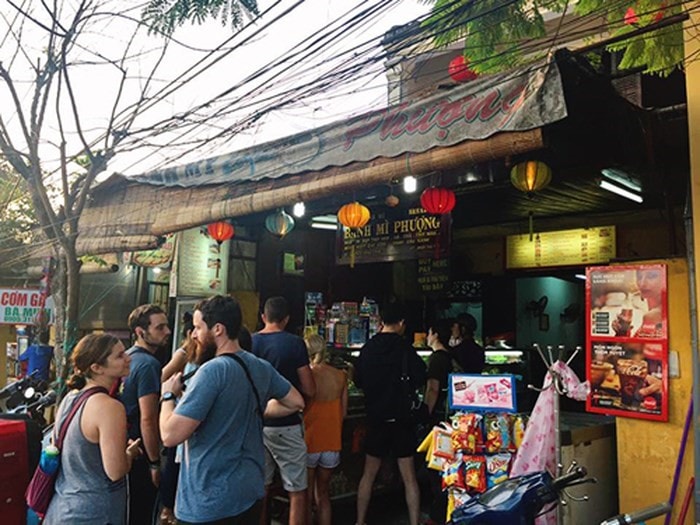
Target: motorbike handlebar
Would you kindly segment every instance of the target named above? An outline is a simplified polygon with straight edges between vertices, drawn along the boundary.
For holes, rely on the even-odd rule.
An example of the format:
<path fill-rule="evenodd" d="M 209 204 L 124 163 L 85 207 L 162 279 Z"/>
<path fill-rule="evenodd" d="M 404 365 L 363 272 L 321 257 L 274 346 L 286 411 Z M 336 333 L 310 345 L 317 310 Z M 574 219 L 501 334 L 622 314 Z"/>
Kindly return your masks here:
<path fill-rule="evenodd" d="M 552 482 L 554 489 L 558 491 L 566 487 L 574 482 L 579 480 L 583 478 L 587 475 L 587 471 L 584 467 L 580 466 L 571 472 L 555 479 Z"/>
<path fill-rule="evenodd" d="M 602 522 L 601 525 L 629 525 L 639 523 L 652 518 L 664 515 L 671 511 L 672 509 L 671 505 L 667 502 L 663 502 L 630 513 L 622 514 Z"/>

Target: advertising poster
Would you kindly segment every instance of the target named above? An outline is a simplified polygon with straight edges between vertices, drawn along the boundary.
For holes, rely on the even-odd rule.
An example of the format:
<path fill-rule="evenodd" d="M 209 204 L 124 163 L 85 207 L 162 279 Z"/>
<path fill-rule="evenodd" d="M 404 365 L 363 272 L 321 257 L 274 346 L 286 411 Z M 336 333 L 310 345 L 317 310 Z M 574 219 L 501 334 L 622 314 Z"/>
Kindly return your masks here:
<path fill-rule="evenodd" d="M 587 268 L 586 281 L 587 341 L 587 377 L 591 385 L 591 393 L 587 400 L 587 411 L 618 416 L 667 421 L 668 417 L 668 327 L 666 266 L 662 264 Z"/>
<path fill-rule="evenodd" d="M 515 393 L 515 380 L 513 375 L 493 375 L 449 374 L 449 402 L 450 408 L 477 411 L 496 411 L 513 412 L 517 411 Z"/>

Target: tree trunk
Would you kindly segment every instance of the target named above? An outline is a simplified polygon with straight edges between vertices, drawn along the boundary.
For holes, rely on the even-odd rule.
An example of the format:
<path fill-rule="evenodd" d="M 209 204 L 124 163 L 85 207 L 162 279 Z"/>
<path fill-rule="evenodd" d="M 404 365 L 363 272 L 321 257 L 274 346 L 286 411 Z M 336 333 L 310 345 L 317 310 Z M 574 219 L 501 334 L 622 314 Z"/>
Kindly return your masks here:
<path fill-rule="evenodd" d="M 54 302 L 55 320 L 55 339 L 54 360 L 56 368 L 56 378 L 65 378 L 64 371 L 66 367 L 64 347 L 64 343 L 65 337 L 64 332 L 66 313 L 65 307 L 66 301 L 66 265 L 64 252 L 59 246 L 55 246 L 55 256 L 57 262 L 53 280 L 51 286 L 51 291 Z"/>
<path fill-rule="evenodd" d="M 69 373 L 71 369 L 70 362 L 71 353 L 77 342 L 79 314 L 79 302 L 80 274 L 79 276 L 80 264 L 76 256 L 75 243 L 74 238 L 70 238 L 68 243 L 64 246 L 65 268 L 65 315 L 63 325 L 63 348 L 64 366 L 61 377 L 63 380 L 67 379 Z"/>

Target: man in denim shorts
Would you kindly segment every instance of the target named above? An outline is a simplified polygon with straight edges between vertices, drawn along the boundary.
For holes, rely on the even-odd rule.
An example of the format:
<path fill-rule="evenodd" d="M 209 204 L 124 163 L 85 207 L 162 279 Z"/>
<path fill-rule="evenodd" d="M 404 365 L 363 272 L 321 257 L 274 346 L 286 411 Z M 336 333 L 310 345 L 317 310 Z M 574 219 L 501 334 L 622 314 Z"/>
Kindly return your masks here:
<path fill-rule="evenodd" d="M 280 471 L 283 487 L 288 493 L 290 504 L 289 525 L 306 525 L 306 497 L 307 481 L 306 460 L 307 450 L 304 438 L 303 425 L 300 414 L 293 414 L 283 418 L 265 419 L 263 432 L 265 449 L 265 477 L 266 493 L 262 523 L 268 523 L 269 488 L 272 483 L 276 467 Z M 315 386 L 304 341 L 299 337 L 285 331 L 289 318 L 287 301 L 282 297 L 273 297 L 266 300 L 262 317 L 264 328 L 252 336 L 252 353 L 268 362 L 309 400 L 315 395 Z"/>

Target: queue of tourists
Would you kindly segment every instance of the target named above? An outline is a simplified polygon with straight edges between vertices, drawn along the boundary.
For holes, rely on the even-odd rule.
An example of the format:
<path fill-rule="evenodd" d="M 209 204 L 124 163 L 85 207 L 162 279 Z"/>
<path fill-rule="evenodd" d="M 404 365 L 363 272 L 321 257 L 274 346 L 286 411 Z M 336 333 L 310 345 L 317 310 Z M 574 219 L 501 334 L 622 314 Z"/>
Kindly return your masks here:
<path fill-rule="evenodd" d="M 252 335 L 242 324 L 241 306 L 232 296 L 215 296 L 200 302 L 183 320 L 182 343 L 164 367 L 155 354 L 169 343 L 171 333 L 165 312 L 156 305 L 139 305 L 127 319 L 135 343 L 129 350 L 112 334 L 94 334 L 83 337 L 72 352 L 73 378 L 57 412 L 53 441 L 60 435 L 60 461 L 53 494 L 43 524 L 221 524 L 254 525 L 270 523 L 271 489 L 276 472 L 289 499 L 289 523 L 295 525 L 331 525 L 330 481 L 334 469 L 340 464 L 342 423 L 348 407 L 348 379 L 346 373 L 326 363 L 326 341 L 316 334 L 303 339 L 286 331 L 290 311 L 284 297 L 268 298 L 261 315 L 263 328 Z M 405 408 L 402 381 L 408 380 L 413 391 L 424 388 L 427 418 L 444 417 L 444 391 L 451 365 L 447 354 L 473 367 L 474 351 L 460 360 L 460 348 L 473 343 L 471 323 L 437 324 L 428 331 L 428 343 L 434 350 L 427 367 L 414 348 L 403 338 L 405 314 L 399 305 L 391 303 L 382 308 L 382 329 L 365 344 L 354 366 L 354 382 L 364 391 L 367 422 L 364 471 L 357 490 L 357 524 L 365 524 L 372 488 L 383 459 L 396 458 L 404 486 L 410 525 L 419 525 L 419 491 L 413 460 L 417 438 L 412 416 Z M 440 515 L 440 493 L 434 493 L 435 518 Z"/>

